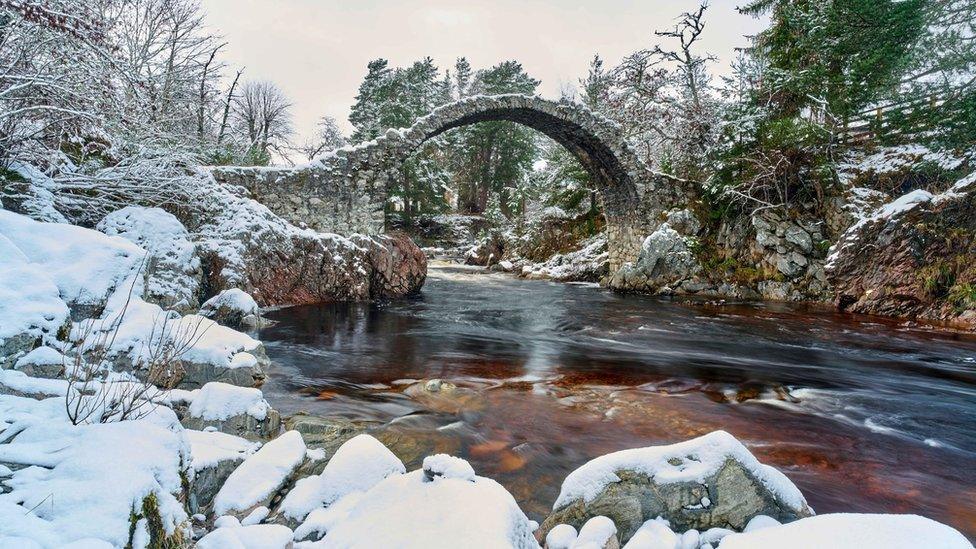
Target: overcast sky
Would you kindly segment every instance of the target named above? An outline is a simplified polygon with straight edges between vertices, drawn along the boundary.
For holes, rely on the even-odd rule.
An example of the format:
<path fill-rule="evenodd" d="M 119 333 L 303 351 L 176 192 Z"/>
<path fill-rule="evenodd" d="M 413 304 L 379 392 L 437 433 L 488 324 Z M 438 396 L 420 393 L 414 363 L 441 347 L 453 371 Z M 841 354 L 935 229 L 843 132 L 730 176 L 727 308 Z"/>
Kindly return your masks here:
<path fill-rule="evenodd" d="M 594 53 L 599 53 L 611 65 L 632 51 L 651 46 L 655 40 L 652 30 L 669 28 L 680 13 L 697 6 L 689 0 L 493 0 L 489 1 L 325 0 L 202 0 L 210 26 L 224 36 L 228 43 L 224 57 L 233 67 L 245 66 L 245 78 L 271 80 L 282 88 L 294 104 L 295 127 L 301 137 L 311 135 L 319 116 L 332 115 L 348 131 L 347 116 L 368 61 L 383 56 L 394 66 L 403 66 L 430 55 L 441 69 L 451 67 L 458 56 L 466 56 L 476 70 L 509 59 L 519 60 L 530 75 L 542 81 L 540 91 L 543 96 L 558 97 L 562 86 L 575 83 L 585 72 Z M 746 45 L 745 35 L 755 34 L 763 24 L 734 10 L 742 0 L 713 0 L 708 12 L 702 47 L 719 58 L 713 70 L 721 72 L 734 54 L 734 48 Z"/>

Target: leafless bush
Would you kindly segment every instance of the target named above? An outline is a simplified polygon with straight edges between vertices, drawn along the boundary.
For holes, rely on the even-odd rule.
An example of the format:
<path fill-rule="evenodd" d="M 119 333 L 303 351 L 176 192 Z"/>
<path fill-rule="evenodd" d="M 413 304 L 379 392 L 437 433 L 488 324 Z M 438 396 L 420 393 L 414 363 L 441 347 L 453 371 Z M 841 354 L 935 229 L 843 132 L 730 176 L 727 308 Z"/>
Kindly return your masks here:
<path fill-rule="evenodd" d="M 65 408 L 71 424 L 98 423 L 140 419 L 152 414 L 159 405 L 167 401 L 168 392 L 177 386 L 185 374 L 182 358 L 205 335 L 204 318 L 190 323 L 165 311 L 155 317 L 150 331 L 142 342 L 132 366 L 133 377 L 124 378 L 112 373 L 110 365 L 118 335 L 132 298 L 132 286 L 126 302 L 113 318 L 85 322 L 81 330 L 72 337 L 69 362 L 64 367 L 68 385 L 65 397 Z M 134 376 L 144 372 L 144 380 Z"/>

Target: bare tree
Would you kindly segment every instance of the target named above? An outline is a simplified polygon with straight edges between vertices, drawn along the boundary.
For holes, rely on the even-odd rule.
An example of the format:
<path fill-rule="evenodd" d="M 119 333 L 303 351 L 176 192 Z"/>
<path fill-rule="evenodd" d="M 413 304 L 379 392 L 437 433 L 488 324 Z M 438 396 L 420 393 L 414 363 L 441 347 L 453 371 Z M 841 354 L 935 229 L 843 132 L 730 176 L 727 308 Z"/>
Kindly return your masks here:
<path fill-rule="evenodd" d="M 295 147 L 296 151 L 301 154 L 303 159 L 310 161 L 325 153 L 342 147 L 348 144 L 347 140 L 335 119 L 330 116 L 324 116 L 320 120 L 317 126 L 317 130 L 313 139 L 307 141 L 303 144 Z"/>
<path fill-rule="evenodd" d="M 289 139 L 293 132 L 291 117 L 291 103 L 280 88 L 270 81 L 248 81 L 243 84 L 239 94 L 234 101 L 233 113 L 238 131 L 246 142 L 250 158 L 259 163 L 266 163 L 270 160 L 272 152 L 282 152 L 287 145 Z"/>

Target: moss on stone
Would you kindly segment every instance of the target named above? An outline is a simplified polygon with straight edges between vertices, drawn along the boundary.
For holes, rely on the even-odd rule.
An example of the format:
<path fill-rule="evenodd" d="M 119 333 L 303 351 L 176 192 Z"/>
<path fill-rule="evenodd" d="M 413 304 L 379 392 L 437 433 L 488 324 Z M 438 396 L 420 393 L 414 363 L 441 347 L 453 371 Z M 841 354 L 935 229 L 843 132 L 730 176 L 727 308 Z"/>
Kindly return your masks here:
<path fill-rule="evenodd" d="M 151 493 L 143 499 L 140 510 L 133 509 L 130 514 L 129 540 L 125 549 L 132 549 L 137 526 L 139 521 L 145 519 L 149 535 L 148 549 L 181 549 L 191 546 L 189 541 L 181 528 L 176 528 L 172 534 L 167 534 L 159 508 L 156 493 Z"/>

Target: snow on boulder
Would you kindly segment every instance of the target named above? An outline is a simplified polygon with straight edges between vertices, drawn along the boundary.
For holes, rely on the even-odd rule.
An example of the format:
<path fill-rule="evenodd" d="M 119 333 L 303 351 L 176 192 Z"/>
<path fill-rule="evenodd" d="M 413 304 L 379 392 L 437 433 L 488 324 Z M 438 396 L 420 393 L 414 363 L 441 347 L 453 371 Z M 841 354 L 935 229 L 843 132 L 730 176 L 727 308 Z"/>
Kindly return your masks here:
<path fill-rule="evenodd" d="M 126 299 L 126 295 L 118 295 L 109 300 L 102 318 L 85 321 L 77 324 L 74 331 L 75 338 L 86 333 L 94 341 L 107 339 L 111 341 L 110 355 L 116 368 L 137 370 L 151 359 L 152 352 L 166 342 L 185 351 L 179 358 L 186 372 L 179 383 L 180 388 L 196 388 L 215 380 L 242 386 L 252 386 L 263 382 L 264 376 L 262 361 L 266 360 L 261 343 L 245 334 L 220 325 L 211 320 L 198 315 L 181 316 L 173 311 L 165 311 L 158 306 L 138 298 Z"/>
<path fill-rule="evenodd" d="M 66 369 L 72 364 L 72 360 L 54 348 L 47 346 L 42 346 L 33 350 L 22 357 L 15 363 L 14 368 L 15 369 L 33 377 L 38 377 L 51 378 L 62 377 Z"/>
<path fill-rule="evenodd" d="M 587 521 L 580 530 L 577 538 L 572 547 L 574 549 L 619 549 L 619 544 L 616 538 L 617 529 L 612 520 L 605 516 L 595 516 Z"/>
<path fill-rule="evenodd" d="M 786 547 L 793 549 L 819 549 L 828 547 L 832 549 L 915 549 L 921 547 L 945 549 L 972 549 L 973 545 L 958 531 L 948 526 L 916 515 L 855 514 L 837 513 L 805 518 L 785 525 L 768 527 L 746 533 L 728 535 L 721 541 L 720 549 L 768 549 Z"/>
<path fill-rule="evenodd" d="M 68 224 L 39 222 L 5 210 L 0 210 L 0 234 L 21 251 L 26 260 L 40 269 L 57 287 L 61 298 L 71 307 L 73 317 L 77 319 L 93 316 L 99 312 L 108 298 L 118 291 L 127 294 L 131 288 L 134 295 L 141 296 L 143 289 L 142 265 L 147 253 L 140 247 L 122 238 L 108 236 L 100 232 Z M 38 282 L 34 279 L 27 279 L 34 285 Z"/>
<path fill-rule="evenodd" d="M 654 520 L 646 521 L 630 539 L 624 547 L 624 549 L 675 549 L 682 546 L 680 543 L 682 537 L 671 530 L 667 521 L 659 518 Z"/>
<path fill-rule="evenodd" d="M 249 322 L 256 322 L 260 312 L 259 306 L 251 296 L 242 290 L 235 288 L 223 290 L 223 291 L 206 301 L 200 308 L 200 314 L 209 318 L 223 325 L 236 328 L 244 325 Z"/>
<path fill-rule="evenodd" d="M 427 480 L 430 481 L 439 478 L 449 478 L 469 481 L 474 482 L 476 476 L 474 470 L 468 462 L 460 458 L 444 454 L 439 454 L 426 457 L 423 461 L 422 469 Z"/>
<path fill-rule="evenodd" d="M 198 430 L 211 427 L 226 433 L 252 439 L 259 438 L 272 438 L 277 435 L 281 424 L 280 415 L 266 402 L 260 389 L 243 387 L 217 382 L 210 382 L 198 390 L 193 392 L 186 416 L 182 420 L 185 427 Z"/>
<path fill-rule="evenodd" d="M 183 312 L 188 312 L 197 306 L 199 289 L 202 277 L 201 264 L 187 230 L 175 216 L 161 209 L 136 206 L 128 206 L 107 215 L 95 228 L 109 236 L 119 236 L 138 245 L 150 254 L 145 268 L 146 278 L 145 298 L 149 301 Z"/>
<path fill-rule="evenodd" d="M 243 517 L 256 507 L 268 505 L 276 493 L 285 485 L 287 480 L 304 461 L 307 447 L 298 431 L 288 431 L 276 439 L 269 442 L 254 454 L 249 457 L 236 469 L 232 472 L 214 499 L 214 512 L 219 515 L 232 514 Z"/>
<path fill-rule="evenodd" d="M 313 510 L 329 506 L 349 494 L 366 491 L 389 476 L 405 473 L 405 466 L 395 455 L 374 437 L 361 433 L 342 444 L 325 467 L 321 474 L 300 479 L 283 500 L 279 509 L 286 519 L 299 522 Z"/>
<path fill-rule="evenodd" d="M 12 370 L 0 370 L 0 393 L 5 394 L 38 398 L 45 398 L 53 396 L 64 397 L 69 389 L 69 381 L 61 379 L 51 379 L 31 377 L 20 371 Z"/>
<path fill-rule="evenodd" d="M 812 511 L 795 485 L 775 468 L 762 464 L 733 436 L 723 431 L 716 431 L 691 440 L 671 445 L 624 450 L 596 458 L 574 471 L 564 481 L 552 512 L 542 526 L 544 533 L 557 524 L 565 523 L 578 527 L 594 516 L 605 515 L 612 519 L 619 530 L 621 543 L 626 543 L 645 522 L 660 516 L 670 521 L 677 531 L 730 526 L 741 531 L 752 517 L 763 514 L 784 522 L 811 515 Z"/>
<path fill-rule="evenodd" d="M 560 524 L 551 529 L 545 538 L 545 549 L 571 549 L 578 537 L 578 533 L 576 529 L 570 525 L 564 524 Z"/>
<path fill-rule="evenodd" d="M 36 347 L 44 337 L 53 338 L 61 327 L 65 325 L 69 315 L 68 307 L 61 298 L 58 287 L 47 274 L 43 266 L 30 262 L 26 255 L 5 236 L 0 233 L 0 321 L 0 368 L 7 367 Z M 17 215 L 1 211 L 0 215 Z"/>
<path fill-rule="evenodd" d="M 8 170 L 19 175 L 22 180 L 18 182 L 17 178 L 5 177 L 4 185 L 0 190 L 0 196 L 4 208 L 22 213 L 34 219 L 41 221 L 61 223 L 68 223 L 67 219 L 55 208 L 56 199 L 52 191 L 57 185 L 52 178 L 35 166 L 19 161 L 10 161 L 8 156 Z"/>
<path fill-rule="evenodd" d="M 392 475 L 370 489 L 349 507 L 347 515 L 336 521 L 323 539 L 317 542 L 296 543 L 296 548 L 337 547 L 351 548 L 397 547 L 403 549 L 441 547 L 445 546 L 470 548 L 507 547 L 519 549 L 539 547 L 533 533 L 534 525 L 519 508 L 512 496 L 498 482 L 477 476 L 472 480 L 439 476 L 429 479 L 421 469 L 404 475 Z"/>
<path fill-rule="evenodd" d="M 0 445 L 0 461 L 29 466 L 16 471 L 4 482 L 12 491 L 0 495 L 0 539 L 9 534 L 33 540 L 17 546 L 53 548 L 88 539 L 119 547 L 127 546 L 134 540 L 152 540 L 156 546 L 164 546 L 188 534 L 188 518 L 181 501 L 186 473 L 183 464 L 188 462 L 189 450 L 171 411 L 162 407 L 143 420 L 73 426 L 66 420 L 63 397 L 37 402 L 0 396 L 0 410 L 10 404 L 21 411 L 16 436 Z"/>
<path fill-rule="evenodd" d="M 184 432 L 190 445 L 192 458 L 190 466 L 194 473 L 191 485 L 191 512 L 207 512 L 212 505 L 214 497 L 226 480 L 236 467 L 259 448 L 260 444 L 232 435 L 216 431 L 201 431 L 188 429 Z"/>
<path fill-rule="evenodd" d="M 225 526 L 208 533 L 195 544 L 196 549 L 285 549 L 291 546 L 292 538 L 292 531 L 285 526 L 270 524 L 262 524 L 243 526 L 239 524 L 235 525 Z"/>

